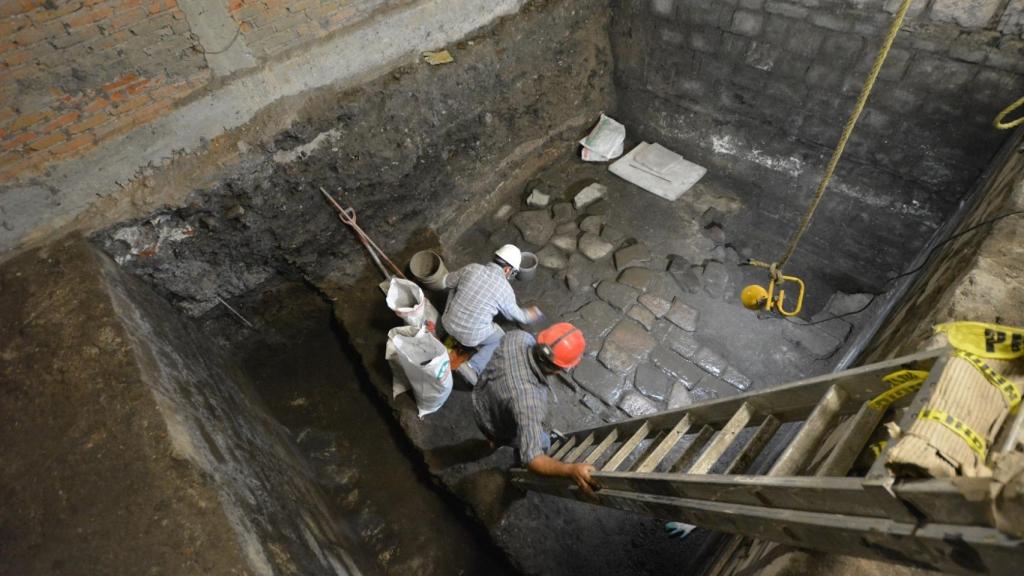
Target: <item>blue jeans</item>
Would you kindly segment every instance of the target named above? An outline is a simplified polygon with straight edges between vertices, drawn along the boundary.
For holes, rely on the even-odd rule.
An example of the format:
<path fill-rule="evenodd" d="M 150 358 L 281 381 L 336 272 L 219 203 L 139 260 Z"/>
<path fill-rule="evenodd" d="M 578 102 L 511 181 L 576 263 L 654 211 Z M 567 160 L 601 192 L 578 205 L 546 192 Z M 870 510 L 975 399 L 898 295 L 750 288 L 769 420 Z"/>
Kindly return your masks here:
<path fill-rule="evenodd" d="M 477 345 L 477 350 L 467 363 L 474 369 L 477 375 L 481 375 L 486 367 L 498 346 L 500 345 L 504 332 L 500 327 L 495 324 L 494 329 L 491 335 L 487 337 Z"/>

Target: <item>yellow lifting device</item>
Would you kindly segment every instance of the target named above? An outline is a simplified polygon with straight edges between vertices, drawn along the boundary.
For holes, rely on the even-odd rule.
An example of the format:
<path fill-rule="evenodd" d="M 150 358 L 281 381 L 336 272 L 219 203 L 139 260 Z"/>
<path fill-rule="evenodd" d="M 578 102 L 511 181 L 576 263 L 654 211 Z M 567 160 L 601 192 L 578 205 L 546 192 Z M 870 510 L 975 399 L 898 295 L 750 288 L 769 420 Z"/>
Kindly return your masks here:
<path fill-rule="evenodd" d="M 838 143 L 832 154 L 814 197 L 797 229 L 791 238 L 784 254 L 777 262 L 771 263 L 750 259 L 745 264 L 769 270 L 770 277 L 767 289 L 757 284 L 748 286 L 742 291 L 741 299 L 744 306 L 752 310 L 762 309 L 768 312 L 776 312 L 784 316 L 794 316 L 801 311 L 805 288 L 804 283 L 797 277 L 784 275 L 782 270 L 794 252 L 801 238 L 808 228 L 815 212 L 822 199 L 848 141 L 873 89 L 875 82 L 898 33 L 908 10 L 913 0 L 903 0 L 896 14 L 865 83 L 859 95 L 855 106 L 848 119 Z M 787 282 L 796 284 L 798 290 L 797 303 L 791 310 L 783 310 L 784 291 L 780 288 Z M 779 288 L 778 296 L 775 295 L 775 288 Z"/>

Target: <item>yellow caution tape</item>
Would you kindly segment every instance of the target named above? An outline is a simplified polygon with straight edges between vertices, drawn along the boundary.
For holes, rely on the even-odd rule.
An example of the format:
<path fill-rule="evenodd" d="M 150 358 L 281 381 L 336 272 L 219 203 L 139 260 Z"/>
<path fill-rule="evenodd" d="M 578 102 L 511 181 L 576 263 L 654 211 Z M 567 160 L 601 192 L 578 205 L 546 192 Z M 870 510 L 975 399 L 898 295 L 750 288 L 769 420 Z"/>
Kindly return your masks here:
<path fill-rule="evenodd" d="M 945 412 L 926 408 L 921 410 L 916 418 L 920 419 L 931 420 L 939 423 L 962 438 L 975 453 L 984 461 L 986 457 L 987 449 L 987 445 L 985 440 L 966 424 L 961 420 Z"/>
<path fill-rule="evenodd" d="M 1009 360 L 1024 356 L 1024 328 L 1010 327 L 987 323 L 963 321 L 940 324 L 935 327 L 936 332 L 944 332 L 948 337 L 950 344 L 956 349 L 965 350 L 983 358 Z"/>
<path fill-rule="evenodd" d="M 880 411 L 884 411 L 894 402 L 917 391 L 928 376 L 929 372 L 920 370 L 900 370 L 884 376 L 882 380 L 890 384 L 892 388 L 878 395 L 869 402 L 870 408 Z"/>
<path fill-rule="evenodd" d="M 969 362 L 978 369 L 988 382 L 1001 392 L 1010 412 L 1014 412 L 1021 401 L 1021 393 L 1015 384 L 1004 377 L 991 368 L 984 360 L 969 352 L 958 349 L 954 351 L 955 355 Z"/>
<path fill-rule="evenodd" d="M 876 459 L 880 456 L 882 452 L 886 447 L 888 443 L 886 440 L 883 440 L 870 445 L 869 448 L 873 454 Z"/>

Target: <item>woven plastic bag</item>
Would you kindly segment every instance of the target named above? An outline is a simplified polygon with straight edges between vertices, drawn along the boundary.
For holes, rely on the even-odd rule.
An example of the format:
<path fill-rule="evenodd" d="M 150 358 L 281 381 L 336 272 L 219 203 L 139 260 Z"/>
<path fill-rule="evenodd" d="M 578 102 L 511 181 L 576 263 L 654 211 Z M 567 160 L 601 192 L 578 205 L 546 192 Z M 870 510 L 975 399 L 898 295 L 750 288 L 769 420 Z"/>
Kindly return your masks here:
<path fill-rule="evenodd" d="M 590 162 L 603 162 L 617 158 L 622 155 L 626 131 L 625 126 L 602 113 L 596 126 L 580 143 L 583 147 L 581 153 L 581 159 Z"/>
<path fill-rule="evenodd" d="M 407 391 L 411 391 L 417 406 L 419 417 L 435 412 L 445 403 L 451 392 L 453 383 L 448 352 L 444 345 L 424 327 L 402 326 L 389 330 L 385 356 L 391 367 L 393 375 L 393 398 Z"/>
<path fill-rule="evenodd" d="M 386 300 L 388 306 L 406 325 L 418 328 L 425 325 L 429 331 L 433 331 L 439 314 L 436 309 L 426 298 L 422 289 L 414 282 L 399 278 L 392 278 L 387 291 Z"/>

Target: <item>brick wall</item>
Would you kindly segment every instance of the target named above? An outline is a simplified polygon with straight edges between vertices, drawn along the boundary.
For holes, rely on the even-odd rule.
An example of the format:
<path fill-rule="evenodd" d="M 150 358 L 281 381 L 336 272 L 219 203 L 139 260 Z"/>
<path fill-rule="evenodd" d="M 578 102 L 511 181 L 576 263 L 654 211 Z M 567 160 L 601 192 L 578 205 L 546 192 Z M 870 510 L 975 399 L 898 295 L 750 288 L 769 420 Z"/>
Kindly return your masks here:
<path fill-rule="evenodd" d="M 102 143 L 115 139 L 164 115 L 190 95 L 206 87 L 213 77 L 198 37 L 193 31 L 188 18 L 203 17 L 202 9 L 187 15 L 175 0 L 0 0 L 0 183 L 37 174 L 49 164 L 80 155 Z M 222 3 L 241 28 L 247 51 L 260 61 L 317 39 L 369 15 L 383 6 L 403 4 L 412 0 L 208 0 Z M 223 40 L 226 45 L 233 38 L 229 35 Z"/>

